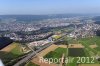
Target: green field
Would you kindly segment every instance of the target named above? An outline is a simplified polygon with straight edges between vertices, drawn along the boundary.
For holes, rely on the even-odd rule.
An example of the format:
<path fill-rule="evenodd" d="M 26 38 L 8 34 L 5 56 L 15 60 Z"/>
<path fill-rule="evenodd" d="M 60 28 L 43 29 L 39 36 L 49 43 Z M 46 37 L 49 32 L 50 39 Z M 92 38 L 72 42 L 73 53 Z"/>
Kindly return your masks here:
<path fill-rule="evenodd" d="M 21 45 L 19 44 L 17 44 L 15 48 L 10 52 L 17 55 L 22 55 L 23 53 L 21 50 Z"/>
<path fill-rule="evenodd" d="M 86 57 L 85 52 L 83 48 L 69 48 L 68 51 L 68 56 L 73 57 L 85 57 L 85 55 Z"/>
<path fill-rule="evenodd" d="M 71 57 L 68 59 L 70 60 L 70 58 L 75 58 L 74 59 L 72 63 L 67 63 L 67 66 L 77 66 L 78 64 L 77 65 L 78 58 L 76 57 L 88 57 L 89 55 L 87 51 L 83 48 L 69 48 L 68 51 L 68 57 Z"/>
<path fill-rule="evenodd" d="M 100 37 L 96 36 L 95 37 L 87 38 L 83 38 L 76 41 L 84 45 L 85 46 L 84 50 L 86 57 L 90 57 L 98 55 L 100 56 L 100 54 L 97 52 L 100 52 Z M 77 61 L 76 63 L 77 59 L 78 58 L 75 58 L 73 63 L 68 63 L 67 66 L 78 66 Z M 88 46 L 93 45 L 95 44 L 99 47 L 93 49 Z M 97 63 L 98 64 L 99 63 L 95 58 L 94 63 L 94 64 Z M 89 64 L 87 63 L 86 63 L 84 64 Z M 76 53 L 77 53 L 77 52 L 76 51 Z M 81 51 L 81 53 L 82 53 L 82 52 Z M 90 64 L 91 64 L 91 63 L 90 62 Z"/>
<path fill-rule="evenodd" d="M 57 58 L 58 58 L 58 59 L 62 57 L 63 53 L 65 56 L 67 52 L 67 49 L 65 48 L 60 48 L 60 47 L 56 49 L 55 50 L 50 52 L 46 55 L 45 54 L 44 58 L 54 58 L 52 59 Z"/>
<path fill-rule="evenodd" d="M 69 44 L 77 44 L 80 43 L 76 40 L 70 37 L 66 36 L 64 36 L 63 40 L 68 41 Z"/>
<path fill-rule="evenodd" d="M 83 41 L 89 45 L 97 43 L 95 44 L 98 44 L 100 46 L 99 42 L 100 44 L 100 37 L 99 36 L 96 36 L 88 38 L 83 38 L 78 41 Z"/>
<path fill-rule="evenodd" d="M 37 65 L 31 62 L 29 62 L 24 66 L 40 66 L 38 65 Z"/>
<path fill-rule="evenodd" d="M 21 47 L 20 44 L 16 43 L 13 44 L 16 44 L 16 47 L 9 52 L 2 52 L 4 51 L 0 52 L 0 57 L 2 60 L 4 64 L 6 64 L 12 60 L 17 58 L 25 54 L 21 51 Z"/>
<path fill-rule="evenodd" d="M 70 57 L 69 59 L 69 61 L 71 57 L 72 58 L 74 58 L 73 63 L 67 63 L 66 66 L 78 66 L 79 64 L 83 64 L 83 63 L 77 63 L 78 58 L 76 57 L 89 57 L 91 61 L 91 58 L 93 55 L 94 59 L 96 55 L 99 55 L 100 57 L 100 37 L 96 36 L 95 37 L 85 38 L 80 39 L 76 40 L 74 40 L 70 38 L 71 39 L 66 38 L 66 39 L 64 37 L 64 40 L 69 40 L 68 42 L 69 44 L 72 43 L 73 44 L 80 43 L 86 48 L 67 48 L 67 51 L 65 48 L 65 52 L 63 47 L 63 49 L 59 48 L 58 48 L 54 51 L 52 51 L 45 56 L 45 58 L 60 58 L 61 57 L 63 53 L 68 54 L 68 56 L 66 55 L 65 57 Z M 90 45 L 95 45 L 96 43 L 97 47 L 93 49 L 93 48 L 90 47 Z M 92 64 L 96 64 L 100 63 L 100 62 L 98 62 L 95 58 L 94 63 L 92 63 Z M 91 64 L 91 63 L 84 62 L 85 65 L 86 64 Z"/>
<path fill-rule="evenodd" d="M 96 36 L 91 38 L 84 38 L 79 40 L 79 42 L 85 46 L 85 48 L 87 48 L 90 51 L 95 54 L 94 55 L 97 55 L 97 54 L 100 55 L 100 54 L 97 53 L 100 52 L 100 37 Z M 98 47 L 93 49 L 88 46 L 96 44 Z M 93 54 L 92 54 L 93 55 Z"/>
<path fill-rule="evenodd" d="M 45 54 L 44 58 L 61 58 L 63 53 L 66 54 L 67 50 L 66 48 L 60 48 L 60 47 L 56 49 L 55 50 L 50 52 L 46 55 Z"/>
<path fill-rule="evenodd" d="M 78 41 L 74 39 L 72 39 L 70 38 L 68 42 L 70 44 L 78 44 Z M 70 41 L 70 39 L 71 39 L 71 40 Z"/>
<path fill-rule="evenodd" d="M 84 51 L 77 51 L 75 52 L 75 50 L 72 50 L 72 52 L 70 52 L 70 49 L 68 49 L 69 52 L 68 52 L 68 55 L 70 53 L 73 57 L 72 58 L 74 57 L 75 59 L 74 59 L 73 63 L 68 63 L 67 66 L 78 66 L 77 62 L 76 61 L 77 61 L 77 58 L 73 56 L 76 55 L 77 53 L 83 54 L 83 56 L 86 56 L 86 57 L 92 57 L 93 56 L 99 55 L 100 56 L 100 37 L 97 36 L 91 37 L 90 38 L 82 38 L 83 39 L 73 40 L 71 39 L 71 40 L 69 40 L 69 43 L 73 43 L 74 44 L 78 42 L 78 43 L 80 43 L 85 46 Z M 93 49 L 93 48 L 90 48 L 90 45 L 95 45 L 96 44 L 98 47 L 97 47 Z M 100 62 L 99 62 L 96 59 L 94 60 L 94 65 L 95 63 L 97 64 L 100 63 Z M 88 64 L 88 63 L 85 63 L 85 64 Z M 86 54 L 84 55 L 84 54 Z M 83 53 L 82 53 L 83 52 Z M 76 54 L 75 54 L 76 53 Z M 70 55 L 69 55 L 70 56 Z M 91 63 L 90 64 L 91 64 Z"/>

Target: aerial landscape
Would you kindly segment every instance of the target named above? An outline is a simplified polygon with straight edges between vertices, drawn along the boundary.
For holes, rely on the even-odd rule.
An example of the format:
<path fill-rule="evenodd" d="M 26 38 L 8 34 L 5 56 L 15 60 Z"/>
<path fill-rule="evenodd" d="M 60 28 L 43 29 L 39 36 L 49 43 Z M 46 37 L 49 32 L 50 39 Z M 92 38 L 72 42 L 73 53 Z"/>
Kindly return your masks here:
<path fill-rule="evenodd" d="M 67 0 L 69 1 L 63 0 L 39 0 L 35 1 L 31 0 L 27 1 L 29 0 L 1 0 L 0 3 L 0 66 L 100 66 L 100 4 L 99 6 L 100 1 L 98 0 L 86 0 L 82 1 L 78 0 Z"/>

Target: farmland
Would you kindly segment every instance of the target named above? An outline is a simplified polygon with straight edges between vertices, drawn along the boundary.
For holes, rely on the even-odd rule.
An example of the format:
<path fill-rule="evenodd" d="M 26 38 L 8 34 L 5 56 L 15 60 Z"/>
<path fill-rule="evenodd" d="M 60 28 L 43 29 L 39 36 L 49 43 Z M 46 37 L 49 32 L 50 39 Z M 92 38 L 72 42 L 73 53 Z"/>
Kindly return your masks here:
<path fill-rule="evenodd" d="M 84 48 L 88 48 L 86 49 L 90 51 L 93 53 L 92 56 L 95 55 L 100 55 L 100 54 L 97 54 L 100 52 L 99 47 L 100 49 L 100 37 L 97 36 L 90 38 L 84 38 L 78 41 L 81 43 L 86 47 Z M 97 45 L 97 47 L 93 49 L 90 47 L 89 46 L 91 45 Z"/>
<path fill-rule="evenodd" d="M 86 38 L 80 39 L 77 41 L 85 46 L 84 51 L 86 57 L 92 57 L 93 55 L 94 59 L 96 56 L 100 56 L 100 49 L 99 51 L 100 47 L 100 43 L 99 45 L 100 41 L 100 37 L 96 36 L 91 38 Z M 90 45 L 94 45 L 95 46 L 96 44 L 96 47 L 92 48 L 91 49 Z M 98 65 L 99 62 L 98 62 L 95 58 L 94 63 L 96 63 Z M 75 61 L 73 64 L 75 65 Z M 88 64 L 86 65 L 88 66 Z M 71 66 L 70 64 L 69 66 Z M 79 66 L 81 66 L 80 64 Z M 82 53 L 81 52 L 81 54 L 82 54 Z M 76 63 L 76 65 L 77 65 L 77 64 Z M 82 64 L 82 66 L 83 66 L 83 65 Z"/>
<path fill-rule="evenodd" d="M 31 62 L 29 62 L 24 66 L 40 66 L 38 65 L 37 65 Z"/>
<path fill-rule="evenodd" d="M 67 39 L 67 37 L 64 38 L 64 40 L 69 44 L 65 45 L 65 42 L 62 41 L 57 43 L 58 44 L 53 44 L 51 47 L 46 49 L 39 53 L 37 57 L 39 56 L 43 56 L 45 58 L 49 58 L 47 59 L 52 58 L 53 59 L 57 58 L 58 59 L 62 57 L 64 53 L 64 58 L 68 58 L 70 60 L 72 58 L 74 58 L 72 63 L 66 63 L 68 64 L 64 63 L 63 66 L 65 64 L 67 66 L 77 66 L 82 65 L 83 66 L 84 64 L 88 65 L 89 64 L 98 64 L 99 63 L 95 58 L 94 63 L 87 63 L 87 59 L 86 62 L 82 63 L 84 62 L 77 63 L 78 59 L 77 57 L 85 57 L 85 58 L 89 57 L 91 61 L 91 57 L 97 58 L 95 57 L 100 54 L 99 53 L 100 44 L 99 46 L 100 40 L 99 41 L 100 37 L 96 36 L 95 37 L 89 38 L 84 38 L 75 40 L 71 38 Z M 32 61 L 32 63 L 33 63 L 41 65 L 43 64 L 39 64 L 36 60 Z M 59 65 L 61 63 L 59 62 L 57 63 L 51 63 L 54 64 L 55 66 L 55 64 Z M 31 64 L 30 62 L 29 64 Z M 38 61 L 38 58 L 37 59 Z"/>
<path fill-rule="evenodd" d="M 72 56 L 70 57 L 75 59 L 74 60 L 73 63 L 68 63 L 67 66 L 90 66 L 88 65 L 92 66 L 92 64 L 90 63 L 80 64 L 82 63 L 78 64 L 77 63 L 76 61 L 79 59 L 76 58 L 78 55 L 88 57 L 94 57 L 95 58 L 96 56 L 100 56 L 100 37 L 96 36 L 93 37 L 85 38 L 84 38 L 76 40 L 72 41 L 74 40 L 70 40 L 69 43 L 73 43 L 74 44 L 78 43 L 83 45 L 85 47 L 81 49 L 83 50 L 80 49 L 78 50 L 77 51 L 78 47 L 77 49 L 73 48 L 69 48 L 68 51 L 68 56 Z M 95 65 L 99 66 L 98 62 L 99 63 L 96 59 L 94 59 L 94 61 L 93 66 L 97 66 Z M 80 55 L 81 54 L 83 55 Z"/>
<path fill-rule="evenodd" d="M 60 48 L 60 47 L 56 49 L 55 50 L 50 52 L 46 55 L 45 54 L 44 58 L 61 58 L 61 57 L 64 52 L 64 55 L 67 51 L 67 49 L 65 48 Z"/>
<path fill-rule="evenodd" d="M 79 57 L 77 56 L 82 57 L 86 56 L 83 48 L 69 48 L 68 51 L 68 56 L 73 57 Z"/>
<path fill-rule="evenodd" d="M 23 56 L 25 54 L 21 51 L 21 45 L 19 43 L 12 43 L 11 45 L 14 46 L 14 48 L 13 47 L 9 50 L 9 52 L 5 49 L 6 51 L 4 51 L 2 50 L 2 51 L 0 51 L 0 57 L 2 59 L 3 63 L 8 64 L 11 60 L 13 60 L 21 56 Z M 9 49 L 9 46 L 6 48 Z M 7 52 L 6 52 L 7 51 Z"/>
<path fill-rule="evenodd" d="M 81 65 L 77 65 L 80 66 L 100 66 L 100 64 L 79 64 Z"/>
<path fill-rule="evenodd" d="M 67 50 L 66 48 L 60 48 L 60 47 L 56 49 L 55 50 L 50 52 L 46 55 L 45 54 L 44 58 L 58 58 L 58 59 L 62 57 L 63 54 L 65 54 L 66 56 Z"/>

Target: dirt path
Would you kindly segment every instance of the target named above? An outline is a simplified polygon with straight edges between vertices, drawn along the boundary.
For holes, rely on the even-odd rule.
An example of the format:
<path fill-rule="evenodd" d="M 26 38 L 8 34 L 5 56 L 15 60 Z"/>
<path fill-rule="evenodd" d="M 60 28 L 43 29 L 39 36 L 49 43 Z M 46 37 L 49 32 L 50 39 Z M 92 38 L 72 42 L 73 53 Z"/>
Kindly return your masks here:
<path fill-rule="evenodd" d="M 61 59 L 61 61 L 59 65 L 59 66 L 63 66 L 64 59 Z M 66 55 L 62 54 L 62 58 L 66 57 L 64 56 Z"/>
<path fill-rule="evenodd" d="M 69 44 L 68 48 L 83 48 L 85 47 L 81 44 Z M 67 46 L 65 45 L 59 45 L 59 47 L 63 48 L 67 48 Z"/>

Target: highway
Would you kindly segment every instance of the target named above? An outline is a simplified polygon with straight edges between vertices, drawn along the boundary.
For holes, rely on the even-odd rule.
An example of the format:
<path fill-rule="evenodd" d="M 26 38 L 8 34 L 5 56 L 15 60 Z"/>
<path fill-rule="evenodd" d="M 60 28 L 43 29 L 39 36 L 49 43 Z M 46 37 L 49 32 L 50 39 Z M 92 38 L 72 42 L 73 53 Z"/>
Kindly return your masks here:
<path fill-rule="evenodd" d="M 62 39 L 66 34 L 64 35 L 60 38 L 54 42 L 52 42 L 47 44 L 43 47 L 38 50 L 28 54 L 26 57 L 19 61 L 14 65 L 12 66 L 19 66 L 23 63 L 27 62 L 28 61 L 38 53 L 46 48 L 50 46 L 56 42 Z"/>

